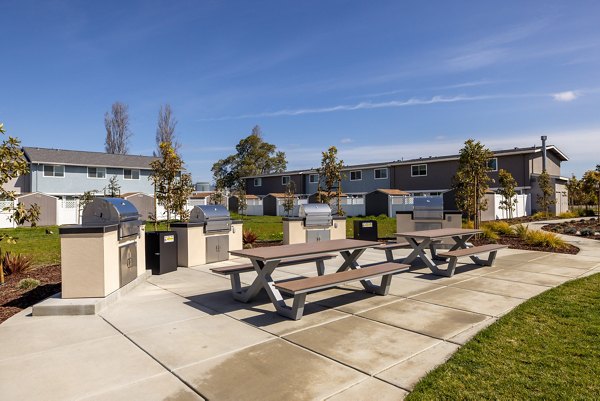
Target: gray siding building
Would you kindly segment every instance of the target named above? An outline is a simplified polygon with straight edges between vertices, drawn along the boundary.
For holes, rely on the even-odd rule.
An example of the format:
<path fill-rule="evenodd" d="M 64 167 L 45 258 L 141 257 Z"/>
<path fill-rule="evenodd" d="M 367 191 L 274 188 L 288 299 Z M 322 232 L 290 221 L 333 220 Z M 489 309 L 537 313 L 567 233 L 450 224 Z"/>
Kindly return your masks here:
<path fill-rule="evenodd" d="M 81 195 L 86 191 L 94 190 L 102 193 L 104 188 L 108 186 L 110 179 L 115 175 L 120 186 L 120 193 L 138 193 L 153 194 L 153 188 L 149 177 L 151 173 L 150 163 L 157 158 L 146 156 L 106 154 L 108 153 L 24 147 L 23 151 L 29 163 L 30 173 L 18 179 L 14 185 L 19 192 L 37 192 L 62 197 L 73 197 Z"/>

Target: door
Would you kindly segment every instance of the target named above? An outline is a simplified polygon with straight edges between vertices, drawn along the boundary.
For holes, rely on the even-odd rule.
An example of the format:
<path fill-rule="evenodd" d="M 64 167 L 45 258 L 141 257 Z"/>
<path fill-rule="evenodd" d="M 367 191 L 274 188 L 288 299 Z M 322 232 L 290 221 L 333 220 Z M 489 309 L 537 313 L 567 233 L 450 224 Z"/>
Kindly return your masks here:
<path fill-rule="evenodd" d="M 228 260 L 229 254 L 229 239 L 228 235 L 224 235 L 218 236 L 206 236 L 206 263 L 212 263 L 221 261 Z"/>
<path fill-rule="evenodd" d="M 125 285 L 134 280 L 137 276 L 137 250 L 136 243 L 132 243 L 127 245 L 119 247 L 120 275 L 120 287 Z"/>
<path fill-rule="evenodd" d="M 309 243 L 314 242 L 325 241 L 330 239 L 330 230 L 324 229 L 317 229 L 315 230 L 306 230 L 306 242 Z"/>

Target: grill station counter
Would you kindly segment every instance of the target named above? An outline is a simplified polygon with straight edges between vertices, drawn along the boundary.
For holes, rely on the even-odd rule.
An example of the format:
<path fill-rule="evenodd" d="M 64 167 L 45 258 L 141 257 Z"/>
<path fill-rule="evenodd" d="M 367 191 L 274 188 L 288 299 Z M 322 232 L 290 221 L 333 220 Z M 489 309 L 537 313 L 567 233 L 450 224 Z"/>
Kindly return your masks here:
<path fill-rule="evenodd" d="M 337 239 L 346 239 L 346 218 L 342 216 L 333 216 L 329 205 L 317 203 L 300 204 L 298 217 L 283 217 L 283 244 L 290 244 L 316 242 Z"/>
<path fill-rule="evenodd" d="M 231 219 L 229 212 L 223 205 L 198 205 L 191 209 L 189 223 L 171 223 L 171 229 L 177 233 L 178 251 L 178 257 L 179 265 L 186 267 L 226 260 L 230 258 L 229 251 L 243 249 L 242 240 L 242 222 Z"/>
<path fill-rule="evenodd" d="M 82 225 L 66 225 L 59 228 L 61 240 L 61 254 L 62 298 L 75 298 L 104 297 L 134 280 L 145 272 L 145 247 L 144 226 L 140 220 L 138 211 L 129 201 L 118 198 L 96 198 L 82 210 Z"/>
<path fill-rule="evenodd" d="M 441 196 L 425 196 L 414 198 L 414 205 L 412 211 L 396 211 L 396 233 L 407 232 L 446 228 L 462 228 L 462 212 L 454 210 L 450 211 L 444 210 L 443 199 Z M 405 242 L 405 239 L 398 239 L 398 242 Z M 451 238 L 448 243 L 453 243 Z"/>

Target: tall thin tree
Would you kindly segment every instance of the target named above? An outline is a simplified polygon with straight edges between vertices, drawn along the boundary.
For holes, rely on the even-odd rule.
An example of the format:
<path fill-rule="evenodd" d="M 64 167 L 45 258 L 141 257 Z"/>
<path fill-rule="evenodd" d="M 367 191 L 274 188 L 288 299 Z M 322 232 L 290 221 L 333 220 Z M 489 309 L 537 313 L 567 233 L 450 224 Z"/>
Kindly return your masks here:
<path fill-rule="evenodd" d="M 129 123 L 128 106 L 125 104 L 120 102 L 116 102 L 112 104 L 111 112 L 105 112 L 104 120 L 106 132 L 105 149 L 107 153 L 116 154 L 128 154 L 128 143 L 132 134 L 129 128 Z"/>
<path fill-rule="evenodd" d="M 161 154 L 160 143 L 170 143 L 172 148 L 177 152 L 182 145 L 176 140 L 175 133 L 175 129 L 178 121 L 174 118 L 172 108 L 168 103 L 163 106 L 161 105 L 158 115 L 158 121 L 155 139 L 157 148 L 153 155 L 158 156 Z"/>

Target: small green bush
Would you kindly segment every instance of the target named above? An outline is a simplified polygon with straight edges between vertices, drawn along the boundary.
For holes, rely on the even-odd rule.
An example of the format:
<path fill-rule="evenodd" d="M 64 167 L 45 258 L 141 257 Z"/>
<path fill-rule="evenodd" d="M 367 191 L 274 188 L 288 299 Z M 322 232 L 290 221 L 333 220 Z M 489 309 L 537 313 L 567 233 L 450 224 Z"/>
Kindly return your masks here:
<path fill-rule="evenodd" d="M 488 239 L 492 241 L 496 241 L 499 239 L 499 235 L 492 228 L 487 225 L 483 225 L 485 226 L 482 226 L 482 237 Z"/>
<path fill-rule="evenodd" d="M 484 227 L 487 227 L 496 233 L 502 235 L 511 235 L 515 232 L 514 231 L 509 224 L 505 221 L 491 221 L 484 223 Z"/>
<path fill-rule="evenodd" d="M 580 235 L 583 236 L 590 236 L 594 235 L 594 230 L 590 227 L 586 227 L 580 230 Z"/>
<path fill-rule="evenodd" d="M 594 216 L 595 214 L 594 210 L 590 209 L 578 209 L 577 211 L 577 215 L 580 217 L 585 217 Z"/>
<path fill-rule="evenodd" d="M 514 232 L 519 238 L 524 239 L 530 231 L 527 225 L 519 224 L 514 227 Z"/>
<path fill-rule="evenodd" d="M 577 228 L 572 226 L 568 226 L 564 228 L 563 231 L 564 234 L 573 235 L 577 233 Z"/>
<path fill-rule="evenodd" d="M 559 237 L 553 233 L 541 231 L 529 231 L 524 239 L 527 244 L 534 246 L 547 247 L 553 249 L 560 249 L 565 248 L 567 244 Z"/>
<path fill-rule="evenodd" d="M 41 284 L 39 280 L 31 278 L 27 278 L 20 280 L 18 283 L 18 288 L 24 290 L 28 290 L 33 289 L 37 287 Z"/>

